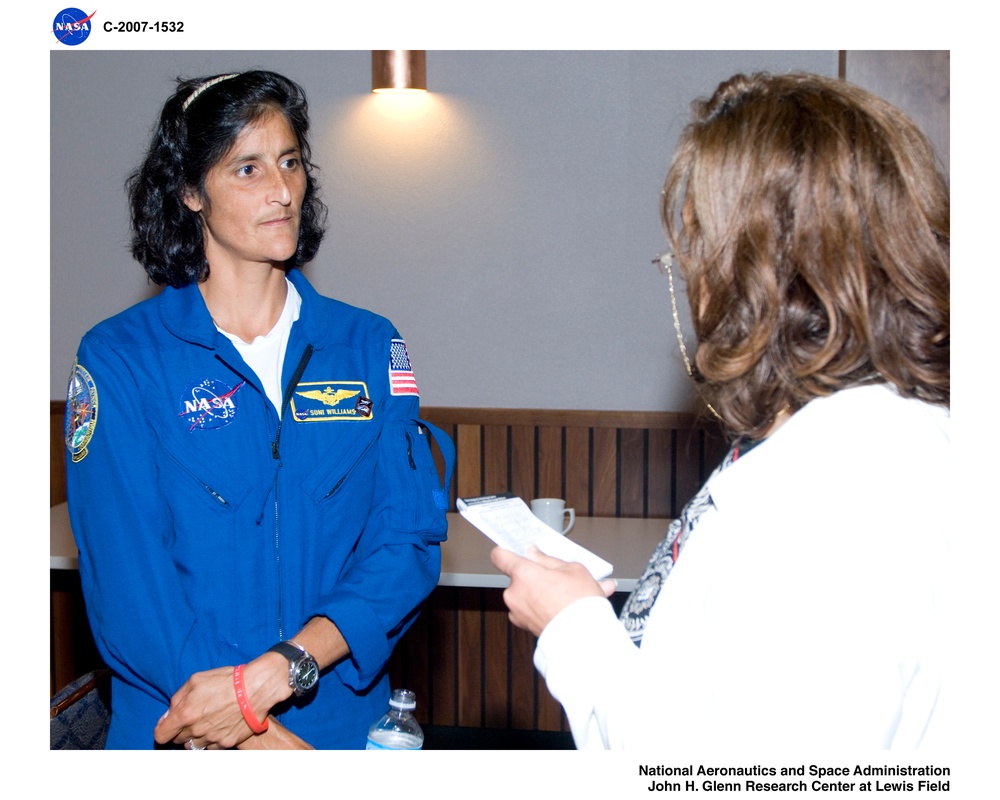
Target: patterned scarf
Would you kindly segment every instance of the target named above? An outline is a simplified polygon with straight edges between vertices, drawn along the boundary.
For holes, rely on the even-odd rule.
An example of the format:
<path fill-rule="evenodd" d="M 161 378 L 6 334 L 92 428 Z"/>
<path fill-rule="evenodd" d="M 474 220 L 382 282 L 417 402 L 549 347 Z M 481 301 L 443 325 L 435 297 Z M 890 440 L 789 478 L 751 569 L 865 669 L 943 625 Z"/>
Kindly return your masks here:
<path fill-rule="evenodd" d="M 620 619 L 636 646 L 640 645 L 650 611 L 689 536 L 703 513 L 712 503 L 708 485 L 714 476 L 736 461 L 739 455 L 743 455 L 757 443 L 740 440 L 735 443 L 698 492 L 684 507 L 679 518 L 672 521 L 664 538 L 654 551 L 646 568 L 626 602 L 620 615 Z"/>

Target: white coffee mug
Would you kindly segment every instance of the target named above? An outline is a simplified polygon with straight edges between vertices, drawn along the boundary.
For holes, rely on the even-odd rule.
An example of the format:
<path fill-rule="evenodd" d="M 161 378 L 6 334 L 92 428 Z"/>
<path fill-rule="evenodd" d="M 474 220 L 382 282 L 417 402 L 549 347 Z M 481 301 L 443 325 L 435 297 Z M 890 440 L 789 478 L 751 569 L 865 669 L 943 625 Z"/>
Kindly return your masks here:
<path fill-rule="evenodd" d="M 566 534 L 573 527 L 575 520 L 575 510 L 571 508 L 565 508 L 565 500 L 556 498 L 538 498 L 531 501 L 531 509 L 533 514 L 559 533 Z M 568 523 L 564 522 L 567 514 L 569 518 Z"/>

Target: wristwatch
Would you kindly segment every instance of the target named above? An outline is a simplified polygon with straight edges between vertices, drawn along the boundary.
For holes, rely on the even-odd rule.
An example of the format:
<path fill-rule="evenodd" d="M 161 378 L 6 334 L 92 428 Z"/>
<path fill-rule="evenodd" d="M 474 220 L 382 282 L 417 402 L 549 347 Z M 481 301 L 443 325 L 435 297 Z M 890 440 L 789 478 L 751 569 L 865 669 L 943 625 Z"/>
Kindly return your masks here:
<path fill-rule="evenodd" d="M 319 670 L 316 660 L 303 648 L 292 640 L 285 640 L 269 648 L 268 652 L 277 652 L 289 660 L 289 685 L 296 696 L 301 696 L 314 689 L 319 680 Z"/>

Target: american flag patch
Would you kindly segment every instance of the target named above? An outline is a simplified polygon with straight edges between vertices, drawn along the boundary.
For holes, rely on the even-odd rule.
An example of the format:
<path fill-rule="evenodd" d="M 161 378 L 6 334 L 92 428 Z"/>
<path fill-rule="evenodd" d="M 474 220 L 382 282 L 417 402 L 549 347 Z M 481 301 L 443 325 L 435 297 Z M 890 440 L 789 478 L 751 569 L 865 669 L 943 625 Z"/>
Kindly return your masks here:
<path fill-rule="evenodd" d="M 389 381 L 391 395 L 410 395 L 419 396 L 419 392 L 409 359 L 405 343 L 402 339 L 392 339 L 390 349 Z"/>

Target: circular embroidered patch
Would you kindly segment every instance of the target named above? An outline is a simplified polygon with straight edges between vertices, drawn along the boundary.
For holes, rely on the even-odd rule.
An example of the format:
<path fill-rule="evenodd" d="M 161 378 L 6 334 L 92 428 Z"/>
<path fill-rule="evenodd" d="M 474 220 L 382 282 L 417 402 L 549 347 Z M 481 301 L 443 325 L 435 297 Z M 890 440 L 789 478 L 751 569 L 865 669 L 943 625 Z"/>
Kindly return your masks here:
<path fill-rule="evenodd" d="M 64 438 L 73 463 L 81 461 L 87 454 L 87 446 L 93 436 L 97 421 L 98 403 L 98 395 L 96 386 L 89 372 L 78 363 L 74 364 L 68 383 L 67 400 L 64 421 Z"/>
<path fill-rule="evenodd" d="M 242 382 L 232 389 L 225 383 L 216 379 L 207 378 L 187 386 L 180 398 L 179 414 L 189 425 L 189 432 L 196 429 L 210 430 L 224 427 L 234 422 L 237 410 L 236 393 L 245 383 Z"/>

